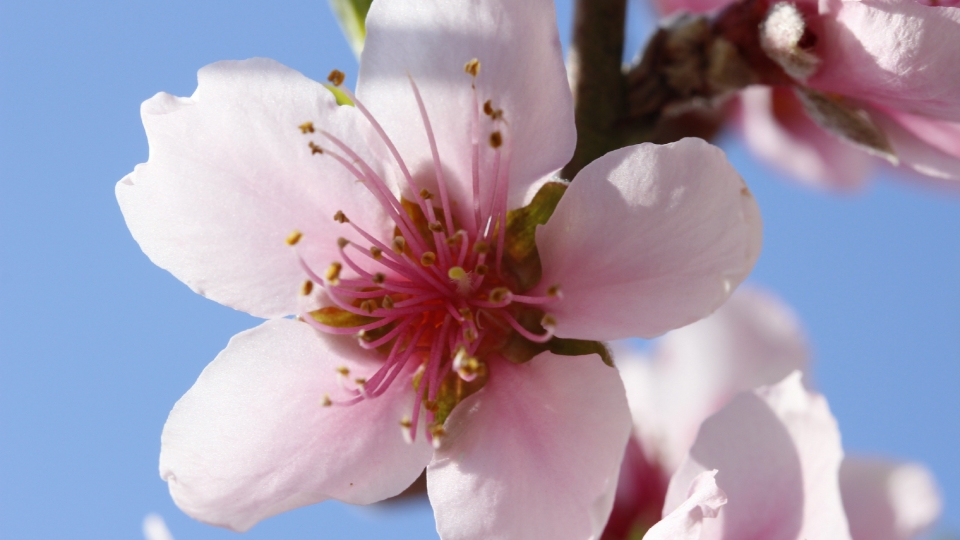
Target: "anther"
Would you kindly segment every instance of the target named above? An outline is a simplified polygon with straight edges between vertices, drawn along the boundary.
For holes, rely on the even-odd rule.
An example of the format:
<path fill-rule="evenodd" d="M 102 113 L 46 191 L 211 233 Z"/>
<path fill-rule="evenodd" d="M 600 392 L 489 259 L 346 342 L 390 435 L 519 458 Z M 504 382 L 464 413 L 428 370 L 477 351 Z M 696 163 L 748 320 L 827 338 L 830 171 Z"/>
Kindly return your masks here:
<path fill-rule="evenodd" d="M 402 236 L 394 237 L 391 243 L 391 248 L 394 252 L 398 254 L 402 254 L 405 248 L 406 243 L 404 238 Z"/>
<path fill-rule="evenodd" d="M 342 264 L 338 262 L 333 262 L 328 268 L 325 274 L 325 278 L 330 284 L 335 285 L 339 285 L 339 276 L 342 269 Z"/>
<path fill-rule="evenodd" d="M 562 298 L 562 294 L 560 290 L 560 286 L 558 284 L 548 287 L 547 292 L 547 296 L 553 298 Z"/>
<path fill-rule="evenodd" d="M 420 264 L 426 267 L 431 266 L 436 262 L 436 254 L 429 251 L 423 253 L 420 259 Z"/>
<path fill-rule="evenodd" d="M 489 252 L 490 248 L 489 242 L 481 241 L 477 241 L 473 247 L 473 252 L 479 254 L 484 254 Z"/>
<path fill-rule="evenodd" d="M 477 333 L 475 329 L 469 326 L 463 328 L 463 333 L 464 339 L 468 342 L 472 342 L 476 341 L 477 337 Z"/>
<path fill-rule="evenodd" d="M 484 114 L 491 116 L 493 115 L 494 111 L 491 100 L 488 100 L 484 103 L 483 108 Z"/>
<path fill-rule="evenodd" d="M 333 219 L 339 223 L 344 224 L 342 223 L 347 223 L 350 221 L 344 213 L 340 210 L 338 210 L 335 214 Z"/>
<path fill-rule="evenodd" d="M 287 245 L 291 246 L 295 246 L 302 238 L 302 233 L 298 230 L 294 230 L 287 236 L 285 241 Z"/>
<path fill-rule="evenodd" d="M 445 437 L 446 433 L 442 425 L 435 425 L 431 427 L 432 444 L 435 449 L 439 448 L 441 444 L 441 438 Z"/>
<path fill-rule="evenodd" d="M 382 250 L 379 248 L 375 246 L 371 246 L 369 250 L 374 260 L 380 260 L 382 257 Z"/>
<path fill-rule="evenodd" d="M 465 321 L 472 321 L 474 318 L 473 312 L 468 308 L 461 308 L 457 311 Z"/>
<path fill-rule="evenodd" d="M 489 298 L 490 302 L 497 304 L 507 302 L 509 302 L 512 295 L 511 291 L 504 287 L 498 287 L 491 290 L 489 294 Z"/>
<path fill-rule="evenodd" d="M 342 376 L 345 377 L 349 376 L 350 371 L 349 370 L 346 366 L 340 366 L 336 368 L 337 373 Z"/>
<path fill-rule="evenodd" d="M 310 280 L 306 280 L 301 287 L 301 295 L 306 296 L 310 295 L 313 289 L 313 282 Z"/>
<path fill-rule="evenodd" d="M 444 231 L 443 226 L 440 222 L 432 222 L 430 223 L 429 223 L 428 227 L 431 231 L 436 233 L 440 233 Z"/>
<path fill-rule="evenodd" d="M 480 70 L 480 63 L 478 59 L 474 58 L 467 62 L 464 67 L 464 71 L 469 74 L 473 77 L 477 77 Z"/>
<path fill-rule="evenodd" d="M 345 74 L 339 70 L 333 69 L 328 76 L 328 81 L 335 86 L 340 86 L 344 82 L 345 78 Z"/>
<path fill-rule="evenodd" d="M 376 309 L 376 303 L 372 300 L 365 300 L 359 304 L 360 309 L 370 314 Z"/>
<path fill-rule="evenodd" d="M 378 272 L 373 275 L 372 281 L 376 284 L 380 284 L 384 283 L 386 277 L 384 273 Z"/>
<path fill-rule="evenodd" d="M 381 303 L 381 307 L 387 309 L 392 309 L 394 306 L 394 302 L 391 297 L 392 296 L 386 295 L 382 299 Z"/>
<path fill-rule="evenodd" d="M 482 264 L 478 264 L 474 269 L 474 271 L 477 275 L 482 276 L 486 275 L 488 273 L 489 269 L 488 265 Z"/>
<path fill-rule="evenodd" d="M 433 194 L 428 190 L 424 188 L 419 193 L 421 198 L 425 200 L 430 200 L 433 198 Z"/>
<path fill-rule="evenodd" d="M 309 141 L 308 145 L 311 150 L 311 154 L 321 154 L 323 153 L 323 149 L 315 143 L 313 141 Z"/>
<path fill-rule="evenodd" d="M 549 331 L 552 331 L 556 326 L 556 319 L 551 315 L 545 314 L 541 321 L 542 326 Z"/>
<path fill-rule="evenodd" d="M 329 394 L 324 394 L 321 400 L 321 406 L 326 407 L 331 407 L 333 403 L 329 396 Z"/>
<path fill-rule="evenodd" d="M 448 271 L 448 277 L 453 280 L 461 280 L 465 278 L 467 274 L 463 268 L 458 266 L 453 266 Z"/>
<path fill-rule="evenodd" d="M 409 444 L 413 444 L 413 439 L 411 431 L 412 427 L 412 421 L 409 417 L 405 416 L 400 420 L 401 433 L 402 432 L 405 441 Z"/>
<path fill-rule="evenodd" d="M 315 132 L 315 127 L 314 129 L 313 123 L 308 121 L 298 126 L 302 134 L 313 133 Z"/>
<path fill-rule="evenodd" d="M 340 237 L 337 239 L 337 243 L 338 247 L 342 249 L 346 247 L 349 243 L 349 242 L 346 238 Z"/>
<path fill-rule="evenodd" d="M 503 141 L 500 131 L 495 131 L 490 134 L 489 143 L 492 148 L 498 148 L 502 145 Z"/>

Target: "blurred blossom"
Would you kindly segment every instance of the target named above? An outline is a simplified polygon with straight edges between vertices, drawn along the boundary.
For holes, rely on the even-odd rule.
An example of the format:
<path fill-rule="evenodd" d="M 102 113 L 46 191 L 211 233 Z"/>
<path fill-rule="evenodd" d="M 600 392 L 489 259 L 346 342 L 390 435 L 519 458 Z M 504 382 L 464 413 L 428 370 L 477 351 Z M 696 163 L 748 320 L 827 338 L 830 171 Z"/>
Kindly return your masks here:
<path fill-rule="evenodd" d="M 274 514 L 328 499 L 366 505 L 401 493 L 426 467 L 429 494 L 442 538 L 591 538 L 600 533 L 609 514 L 631 421 L 623 386 L 600 340 L 656 335 L 699 319 L 719 307 L 750 271 L 760 251 L 760 218 L 752 196 L 721 151 L 697 139 L 619 149 L 583 169 L 571 185 L 549 179 L 571 157 L 575 142 L 572 98 L 566 81 L 552 1 L 376 1 L 369 12 L 356 96 L 343 85 L 343 74 L 334 70 L 326 87 L 270 60 L 213 63 L 200 71 L 197 91 L 187 99 L 160 93 L 141 107 L 151 158 L 117 184 L 117 197 L 131 233 L 150 258 L 206 297 L 270 320 L 233 338 L 173 409 L 163 431 L 160 470 L 178 507 L 201 521 L 241 531 Z"/>
<path fill-rule="evenodd" d="M 940 514 L 941 504 L 936 484 L 928 470 L 919 464 L 853 457 L 843 458 L 835 423 L 823 398 L 802 385 L 798 370 L 806 369 L 809 355 L 805 336 L 793 311 L 767 292 L 744 286 L 712 316 L 662 337 L 650 359 L 624 348 L 616 351 L 634 418 L 635 437 L 628 446 L 612 515 L 603 539 L 637 539 L 658 519 L 679 511 L 655 533 L 682 521 L 690 538 L 752 538 L 764 523 L 775 523 L 779 533 L 760 536 L 783 538 L 845 538 L 848 530 L 852 540 L 910 540 L 927 530 Z M 728 500 L 713 524 L 692 520 L 685 501 L 708 488 L 698 476 L 715 469 L 717 488 Z M 828 527 L 815 534 L 810 527 Z"/>
<path fill-rule="evenodd" d="M 933 183 L 956 188 L 960 182 L 960 64 L 955 59 L 955 44 L 960 38 L 960 9 L 955 2 L 920 2 L 913 0 L 833 0 L 786 2 L 751 0 L 740 5 L 758 3 L 769 11 L 760 28 L 759 44 L 787 77 L 775 86 L 755 86 L 741 92 L 736 117 L 748 145 L 757 155 L 813 186 L 844 190 L 859 187 L 880 159 L 892 165 L 905 167 Z M 682 10 L 696 13 L 715 11 L 734 3 L 728 1 L 654 0 L 663 14 Z"/>
<path fill-rule="evenodd" d="M 143 525 L 143 534 L 145 540 L 173 540 L 173 537 L 169 531 L 163 519 L 159 514 L 151 513 L 144 518 Z"/>

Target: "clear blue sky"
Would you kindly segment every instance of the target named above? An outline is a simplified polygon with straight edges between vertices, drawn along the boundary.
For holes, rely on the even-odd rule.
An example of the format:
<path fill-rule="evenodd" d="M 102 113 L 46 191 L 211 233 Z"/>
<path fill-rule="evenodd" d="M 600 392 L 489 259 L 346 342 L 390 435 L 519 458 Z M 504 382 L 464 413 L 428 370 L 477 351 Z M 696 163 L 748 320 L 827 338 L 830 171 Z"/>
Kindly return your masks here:
<path fill-rule="evenodd" d="M 354 78 L 357 66 L 323 0 L 307 2 L 81 0 L 73 2 L 0 2 L 0 387 L 0 538 L 139 538 L 141 519 L 150 510 L 164 515 L 177 540 L 228 538 L 236 535 L 194 522 L 175 509 L 157 472 L 160 432 L 169 409 L 234 333 L 258 324 L 253 318 L 205 300 L 147 260 L 128 233 L 113 195 L 114 183 L 148 156 L 138 105 L 158 91 L 190 96 L 200 67 L 216 60 L 267 56 L 321 79 L 335 66 Z M 946 501 L 944 525 L 960 531 L 960 246 L 960 197 L 925 190 L 884 173 L 864 194 L 840 198 L 807 191 L 753 162 L 733 139 L 724 145 L 757 197 L 765 220 L 765 249 L 751 280 L 774 289 L 795 307 L 806 324 L 816 352 L 815 378 L 838 417 L 848 450 L 919 459 L 931 466 L 941 483 Z M 250 531 L 247 538 L 435 538 L 428 506 L 374 511 L 326 503 L 268 520 Z M 570 2 L 559 4 L 561 35 L 569 30 Z M 631 43 L 639 47 L 642 28 L 638 22 Z"/>

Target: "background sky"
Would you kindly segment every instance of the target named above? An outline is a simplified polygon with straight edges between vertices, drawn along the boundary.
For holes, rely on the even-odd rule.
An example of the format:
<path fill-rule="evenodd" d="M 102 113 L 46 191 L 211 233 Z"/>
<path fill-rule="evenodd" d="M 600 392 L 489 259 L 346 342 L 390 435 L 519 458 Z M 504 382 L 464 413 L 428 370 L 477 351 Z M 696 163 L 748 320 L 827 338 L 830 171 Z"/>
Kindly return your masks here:
<path fill-rule="evenodd" d="M 174 506 L 157 472 L 160 432 L 170 408 L 233 335 L 259 321 L 202 298 L 147 260 L 127 231 L 114 196 L 114 184 L 148 156 L 138 105 L 160 90 L 187 97 L 195 90 L 197 69 L 216 60 L 267 56 L 321 80 L 335 66 L 354 82 L 357 66 L 323 0 L 278 2 L 228 1 L 72 1 L 0 2 L 0 350 L 0 538 L 136 539 L 148 511 L 163 514 L 177 540 L 233 538 L 237 535 L 192 521 Z M 931 466 L 946 498 L 942 528 L 960 531 L 960 216 L 960 195 L 933 191 L 884 172 L 860 195 L 840 196 L 811 192 L 752 160 L 732 136 L 720 141 L 754 192 L 765 220 L 765 248 L 750 281 L 773 289 L 795 308 L 806 326 L 816 354 L 814 376 L 839 422 L 848 451 L 914 459 Z M 436 538 L 431 511 L 425 503 L 385 509 L 354 508 L 331 502 L 288 513 L 257 525 L 246 538 Z M 562 37 L 570 31 L 570 1 L 557 5 Z M 648 27 L 638 20 L 632 23 L 630 49 L 637 50 Z"/>

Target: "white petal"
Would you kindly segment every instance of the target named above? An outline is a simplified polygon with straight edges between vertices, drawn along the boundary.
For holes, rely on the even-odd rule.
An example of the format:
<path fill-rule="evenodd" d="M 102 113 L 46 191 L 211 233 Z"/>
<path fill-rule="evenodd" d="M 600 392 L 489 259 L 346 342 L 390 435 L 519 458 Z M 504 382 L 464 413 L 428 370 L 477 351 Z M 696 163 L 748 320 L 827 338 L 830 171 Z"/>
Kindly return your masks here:
<path fill-rule="evenodd" d="M 876 459 L 848 458 L 843 461 L 840 473 L 840 482 L 844 505 L 854 540 L 912 540 L 927 530 L 940 515 L 942 504 L 935 479 L 927 468 L 917 463 L 899 463 Z"/>
<path fill-rule="evenodd" d="M 644 540 L 699 540 L 704 518 L 715 518 L 721 507 L 727 503 L 727 498 L 724 492 L 718 488 L 715 479 L 717 470 L 703 472 L 695 477 L 688 489 L 688 497 L 683 503 L 650 529 L 644 536 Z"/>

